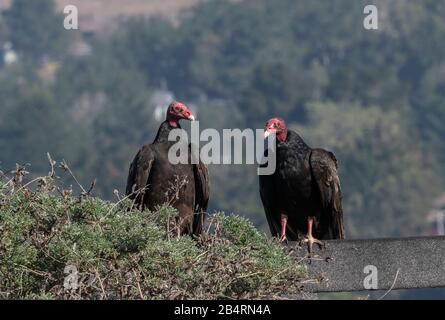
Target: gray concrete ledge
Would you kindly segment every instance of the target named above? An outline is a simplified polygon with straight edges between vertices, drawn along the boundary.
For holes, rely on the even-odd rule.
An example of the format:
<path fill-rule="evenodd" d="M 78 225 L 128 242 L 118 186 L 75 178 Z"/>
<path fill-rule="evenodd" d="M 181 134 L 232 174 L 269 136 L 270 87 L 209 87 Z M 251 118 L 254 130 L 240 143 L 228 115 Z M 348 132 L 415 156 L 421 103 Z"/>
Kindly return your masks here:
<path fill-rule="evenodd" d="M 298 262 L 307 267 L 309 275 L 313 280 L 304 283 L 305 290 L 312 292 L 340 292 L 361 291 L 365 290 L 364 281 L 369 274 L 364 272 L 365 266 L 375 266 L 377 271 L 377 290 L 423 288 L 445 287 L 445 237 L 436 237 L 399 238 L 356 240 L 335 240 L 325 241 L 326 248 L 321 250 L 314 246 L 315 257 L 311 259 L 305 258 L 307 251 L 307 246 L 300 247 L 294 242 L 290 242 L 288 245 Z"/>

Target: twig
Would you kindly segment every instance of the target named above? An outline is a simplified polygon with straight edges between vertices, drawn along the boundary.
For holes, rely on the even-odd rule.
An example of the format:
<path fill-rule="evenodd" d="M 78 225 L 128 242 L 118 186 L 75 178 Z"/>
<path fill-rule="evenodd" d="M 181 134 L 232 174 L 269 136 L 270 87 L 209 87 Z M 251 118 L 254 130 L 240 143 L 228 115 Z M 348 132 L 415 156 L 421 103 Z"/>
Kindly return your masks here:
<path fill-rule="evenodd" d="M 378 299 L 378 300 L 382 300 L 385 296 L 391 292 L 394 287 L 397 280 L 400 269 L 397 269 L 397 271 L 393 282 L 391 286 L 387 292 L 379 298 Z"/>
<path fill-rule="evenodd" d="M 54 279 L 50 273 L 38 270 L 31 269 L 25 266 L 20 264 L 14 263 L 16 266 L 20 267 L 23 271 L 35 274 L 43 277 L 47 277 L 52 280 L 54 280 Z"/>
<path fill-rule="evenodd" d="M 230 287 L 232 284 L 233 283 L 237 280 L 253 276 L 259 274 L 263 274 L 263 272 L 256 272 L 252 273 L 244 275 L 237 276 L 234 278 L 232 278 L 226 286 L 226 288 Z"/>
<path fill-rule="evenodd" d="M 15 191 L 15 193 L 17 193 L 22 190 L 24 189 L 31 184 L 39 181 L 43 179 L 43 177 L 39 177 L 37 178 L 32 180 L 27 183 Z"/>
<path fill-rule="evenodd" d="M 173 183 L 169 181 L 169 187 L 166 193 L 165 194 L 166 198 L 166 202 L 168 205 L 172 205 L 175 201 L 179 199 L 179 195 L 180 191 L 184 188 L 185 184 L 186 186 L 189 182 L 186 175 L 183 176 L 175 175 L 175 180 Z M 170 195 L 170 191 L 172 192 Z"/>
<path fill-rule="evenodd" d="M 24 176 L 28 175 L 29 173 L 30 172 L 26 171 L 26 165 L 27 164 L 23 165 L 16 164 L 16 169 L 12 172 L 13 174 L 13 189 L 11 193 L 14 191 L 14 187 L 21 184 L 22 181 Z"/>
<path fill-rule="evenodd" d="M 89 196 L 94 188 L 96 184 L 96 179 L 94 179 L 91 184 L 90 187 L 86 193 L 86 195 L 87 195 Z"/>
<path fill-rule="evenodd" d="M 198 262 L 199 259 L 203 256 L 209 252 L 209 250 L 207 250 L 205 251 L 200 254 L 194 259 L 196 264 L 197 261 Z"/>
<path fill-rule="evenodd" d="M 209 234 L 210 230 L 215 218 L 211 218 L 209 222 L 208 229 L 207 227 L 207 232 L 205 233 Z"/>
<path fill-rule="evenodd" d="M 168 213 L 167 218 L 166 229 L 167 241 L 170 242 L 170 216 Z"/>
<path fill-rule="evenodd" d="M 238 276 L 234 279 L 236 280 L 237 279 L 241 279 L 249 277 L 260 274 L 262 274 L 265 272 L 255 272 L 253 273 L 247 274 Z"/>
<path fill-rule="evenodd" d="M 84 194 L 88 194 L 87 192 L 74 175 L 73 173 L 64 159 L 62 159 L 61 166 L 62 169 L 66 171 L 70 174 L 77 184 L 81 189 Z"/>
<path fill-rule="evenodd" d="M 136 194 L 136 196 L 138 195 L 148 187 L 144 187 L 137 190 L 126 196 L 114 204 L 109 210 L 99 221 L 100 222 L 101 222 L 121 203 L 132 196 Z"/>
<path fill-rule="evenodd" d="M 133 273 L 135 277 L 139 293 L 142 300 L 146 299 L 145 298 L 141 289 L 140 283 L 138 278 L 139 278 L 136 273 L 134 269 L 133 268 Z"/>
<path fill-rule="evenodd" d="M 57 163 L 57 162 L 53 160 L 49 152 L 47 152 L 47 157 L 50 164 L 51 171 L 49 172 L 48 176 L 52 178 L 55 178 L 55 166 Z"/>
<path fill-rule="evenodd" d="M 286 268 L 282 270 L 275 275 L 275 277 L 277 277 L 286 272 L 291 268 Z"/>
<path fill-rule="evenodd" d="M 95 270 L 96 276 L 99 281 L 100 286 L 103 293 L 103 295 L 106 299 L 107 297 L 107 295 L 103 285 L 102 279 L 100 278 L 99 273 L 96 267 Z"/>

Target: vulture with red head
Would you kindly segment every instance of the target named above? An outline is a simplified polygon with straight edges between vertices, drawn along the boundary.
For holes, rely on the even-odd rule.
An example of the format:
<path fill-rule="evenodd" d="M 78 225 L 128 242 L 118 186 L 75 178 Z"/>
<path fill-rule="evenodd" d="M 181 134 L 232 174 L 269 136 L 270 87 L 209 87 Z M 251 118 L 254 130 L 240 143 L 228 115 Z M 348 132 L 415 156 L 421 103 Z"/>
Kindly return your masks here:
<path fill-rule="evenodd" d="M 175 101 L 170 104 L 167 111 L 166 120 L 162 123 L 152 144 L 144 145 L 139 151 L 130 165 L 126 189 L 126 193 L 135 203 L 139 208 L 152 210 L 158 205 L 168 203 L 178 210 L 178 234 L 198 235 L 201 233 L 209 198 L 209 179 L 207 166 L 199 160 L 197 165 L 191 161 L 192 153 L 197 151 L 191 145 L 185 146 L 188 153 L 188 162 L 175 164 L 170 162 L 168 157 L 169 149 L 177 142 L 168 140 L 170 132 L 174 129 L 181 129 L 179 123 L 180 119 L 194 121 L 194 117 L 187 106 L 180 102 Z"/>
<path fill-rule="evenodd" d="M 342 201 L 337 161 L 333 153 L 322 149 L 311 149 L 296 132 L 287 129 L 284 120 L 280 118 L 273 118 L 267 122 L 264 134 L 266 139 L 272 133 L 276 135 L 275 145 L 276 169 L 272 175 L 259 175 L 260 194 L 272 236 L 279 237 L 281 242 L 289 240 L 307 242 L 310 255 L 314 243 L 322 246 L 320 239 L 344 239 L 344 231 Z M 272 152 L 270 149 L 265 152 Z"/>

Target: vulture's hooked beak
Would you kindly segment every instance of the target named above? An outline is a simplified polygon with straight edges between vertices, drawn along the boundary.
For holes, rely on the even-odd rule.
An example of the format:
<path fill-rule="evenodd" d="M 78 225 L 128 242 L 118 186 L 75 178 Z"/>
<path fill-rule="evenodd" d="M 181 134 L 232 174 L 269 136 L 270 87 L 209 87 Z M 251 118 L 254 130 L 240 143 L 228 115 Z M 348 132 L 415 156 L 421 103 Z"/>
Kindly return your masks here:
<path fill-rule="evenodd" d="M 195 117 L 192 115 L 191 114 L 188 118 L 188 120 L 193 121 L 195 121 Z"/>
<path fill-rule="evenodd" d="M 264 133 L 264 137 L 265 139 L 271 135 L 273 133 L 277 133 L 275 131 L 265 130 Z"/>

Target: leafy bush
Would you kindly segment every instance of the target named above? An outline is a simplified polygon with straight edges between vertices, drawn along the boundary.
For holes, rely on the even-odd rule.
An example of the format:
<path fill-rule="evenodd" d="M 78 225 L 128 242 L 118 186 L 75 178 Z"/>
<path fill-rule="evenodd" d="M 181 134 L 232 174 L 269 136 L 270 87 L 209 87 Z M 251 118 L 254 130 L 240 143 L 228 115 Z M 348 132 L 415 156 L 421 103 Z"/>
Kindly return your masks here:
<path fill-rule="evenodd" d="M 305 275 L 304 269 L 294 262 L 277 242 L 258 232 L 248 220 L 237 216 L 227 216 L 222 213 L 209 216 L 205 234 L 196 239 L 186 236 L 177 237 L 175 230 L 175 209 L 166 205 L 158 208 L 153 212 L 131 209 L 132 203 L 124 198 L 117 203 L 107 202 L 86 194 L 76 197 L 66 190 L 61 190 L 54 186 L 55 174 L 37 179 L 38 188 L 31 190 L 17 182 L 23 179 L 5 179 L 0 188 L 0 298 L 13 299 L 21 298 L 34 299 L 191 299 L 252 298 L 297 293 L 301 290 L 301 280 Z"/>

